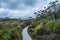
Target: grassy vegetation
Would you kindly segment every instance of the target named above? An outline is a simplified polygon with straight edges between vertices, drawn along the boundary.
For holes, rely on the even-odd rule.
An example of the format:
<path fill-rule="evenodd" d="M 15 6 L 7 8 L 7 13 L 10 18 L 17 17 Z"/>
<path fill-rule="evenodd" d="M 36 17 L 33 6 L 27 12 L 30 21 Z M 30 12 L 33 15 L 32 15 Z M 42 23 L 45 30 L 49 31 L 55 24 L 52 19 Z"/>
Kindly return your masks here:
<path fill-rule="evenodd" d="M 43 27 L 43 23 L 41 23 L 35 27 L 34 30 L 35 32 L 42 28 Z"/>
<path fill-rule="evenodd" d="M 42 28 L 47 28 L 53 31 L 60 31 L 60 18 L 59 20 L 53 21 L 54 20 L 50 21 L 49 21 L 45 23 L 41 23 L 34 28 L 34 31 L 40 30 Z"/>
<path fill-rule="evenodd" d="M 17 19 L 9 19 L 9 21 L 7 17 L 6 19 L 4 18 L 2 19 L 0 19 L 0 40 L 22 40 L 22 32 L 23 28 L 24 28 L 29 24 L 27 22 L 29 21 Z"/>
<path fill-rule="evenodd" d="M 10 28 L 6 29 L 6 27 L 4 30 L 0 30 L 0 39 L 3 40 L 11 40 L 18 39 L 19 40 L 20 39 L 21 40 L 21 32 L 20 34 L 21 30 L 20 32 L 21 29 L 18 30 L 17 28 Z"/>
<path fill-rule="evenodd" d="M 44 38 L 45 40 L 59 40 L 60 39 L 60 19 L 59 20 L 53 21 L 53 20 L 49 21 L 43 23 L 42 21 L 40 24 L 37 25 L 37 26 L 35 26 L 35 28 L 30 28 L 29 33 L 31 36 L 33 40 L 37 40 L 38 39 L 38 40 L 43 40 Z M 33 29 L 33 30 L 32 29 Z M 31 30 L 32 30 L 32 31 Z"/>
<path fill-rule="evenodd" d="M 22 27 L 20 25 L 19 27 L 20 23 L 18 26 L 18 21 L 14 21 L 11 20 L 7 21 L 0 21 L 0 40 L 18 40 L 16 39 L 21 40 L 21 33 Z"/>

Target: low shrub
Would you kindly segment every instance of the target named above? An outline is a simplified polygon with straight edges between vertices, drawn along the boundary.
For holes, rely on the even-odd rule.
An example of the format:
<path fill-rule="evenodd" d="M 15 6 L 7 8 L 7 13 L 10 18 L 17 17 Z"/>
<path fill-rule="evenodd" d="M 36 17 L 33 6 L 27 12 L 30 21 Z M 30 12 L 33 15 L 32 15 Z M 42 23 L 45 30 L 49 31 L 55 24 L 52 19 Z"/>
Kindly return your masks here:
<path fill-rule="evenodd" d="M 54 25 L 53 30 L 53 31 L 60 32 L 60 20 L 57 20 Z"/>
<path fill-rule="evenodd" d="M 56 21 L 48 21 L 44 26 L 49 29 L 53 30 L 55 22 Z"/>
<path fill-rule="evenodd" d="M 7 26 L 6 28 L 0 30 L 0 39 L 3 40 L 13 40 L 18 39 L 16 40 L 20 39 L 21 40 L 21 31 L 20 27 L 14 27 L 10 28 L 10 26 L 7 30 Z"/>

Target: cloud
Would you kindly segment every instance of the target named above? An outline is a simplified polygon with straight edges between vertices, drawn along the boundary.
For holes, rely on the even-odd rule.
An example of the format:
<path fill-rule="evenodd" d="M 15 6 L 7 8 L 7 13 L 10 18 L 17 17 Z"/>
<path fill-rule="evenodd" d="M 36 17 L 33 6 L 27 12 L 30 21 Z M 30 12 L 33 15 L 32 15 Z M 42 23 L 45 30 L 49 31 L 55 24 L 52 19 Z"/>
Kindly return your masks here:
<path fill-rule="evenodd" d="M 30 10 L 25 11 L 24 9 L 24 11 L 18 10 L 12 10 L 8 9 L 0 8 L 0 15 L 3 19 L 3 17 L 15 18 L 23 18 L 21 17 L 25 18 L 26 17 L 27 18 L 34 15 L 33 14 Z M 28 14 L 29 14 L 29 15 L 28 16 Z"/>
<path fill-rule="evenodd" d="M 7 12 L 9 11 L 2 8 L 0 10 L 0 18 L 7 17 L 9 12 Z"/>
<path fill-rule="evenodd" d="M 11 2 L 16 2 L 18 0 L 8 0 Z"/>
<path fill-rule="evenodd" d="M 35 17 L 33 13 L 36 11 L 43 9 L 44 9 L 45 6 L 48 6 L 48 3 L 52 1 L 55 1 L 53 0 L 0 0 L 0 17 L 4 17 L 17 18 L 24 18 L 31 17 L 29 16 Z"/>
<path fill-rule="evenodd" d="M 24 0 L 24 4 L 30 6 L 34 6 L 37 2 L 37 0 Z"/>
<path fill-rule="evenodd" d="M 0 2 L 0 8 L 8 8 L 8 4 L 3 2 Z"/>
<path fill-rule="evenodd" d="M 16 10 L 19 4 L 21 6 L 23 4 L 26 6 L 34 6 L 35 5 L 37 1 L 35 0 L 0 0 L 0 3 L 1 7 L 6 8 L 12 9 Z"/>

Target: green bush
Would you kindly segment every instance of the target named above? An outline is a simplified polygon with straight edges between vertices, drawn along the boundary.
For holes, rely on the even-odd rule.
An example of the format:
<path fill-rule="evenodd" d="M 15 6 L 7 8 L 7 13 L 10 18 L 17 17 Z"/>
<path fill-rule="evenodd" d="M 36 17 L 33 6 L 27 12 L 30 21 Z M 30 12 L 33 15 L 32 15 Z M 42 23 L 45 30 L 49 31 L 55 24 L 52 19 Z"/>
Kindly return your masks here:
<path fill-rule="evenodd" d="M 21 40 L 21 29 L 20 29 L 17 27 L 12 27 L 11 29 L 9 26 L 7 30 L 7 26 L 5 29 L 1 29 L 0 32 L 0 39 L 3 40 L 11 40 L 18 39 L 16 40 L 20 39 Z"/>
<path fill-rule="evenodd" d="M 59 31 L 60 33 L 60 20 L 57 20 L 54 25 L 53 30 L 55 31 Z"/>
<path fill-rule="evenodd" d="M 46 23 L 47 22 L 42 22 L 34 28 L 34 31 L 37 31 L 41 29 L 42 28 L 44 28 L 44 26 Z"/>
<path fill-rule="evenodd" d="M 55 23 L 55 21 L 48 21 L 45 25 L 45 27 L 51 29 L 52 31 Z"/>
<path fill-rule="evenodd" d="M 57 21 L 48 21 L 45 25 L 45 27 L 53 31 L 59 31 L 60 33 L 60 20 L 55 20 Z"/>
<path fill-rule="evenodd" d="M 40 23 L 42 24 L 37 25 L 34 29 L 35 32 L 39 30 L 43 25 L 43 23 Z"/>

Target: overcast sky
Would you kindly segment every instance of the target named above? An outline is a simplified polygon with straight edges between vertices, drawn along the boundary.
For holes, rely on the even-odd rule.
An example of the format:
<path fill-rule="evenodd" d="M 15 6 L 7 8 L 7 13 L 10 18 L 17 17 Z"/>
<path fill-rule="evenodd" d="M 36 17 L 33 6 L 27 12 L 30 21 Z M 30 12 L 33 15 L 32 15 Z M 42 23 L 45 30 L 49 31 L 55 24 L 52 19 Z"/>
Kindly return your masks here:
<path fill-rule="evenodd" d="M 1 18 L 5 17 L 16 18 L 21 18 L 19 17 L 24 18 L 26 18 L 30 16 L 35 17 L 33 13 L 36 11 L 43 9 L 45 6 L 48 6 L 48 3 L 52 1 L 55 1 L 53 0 L 0 0 L 0 16 Z"/>

